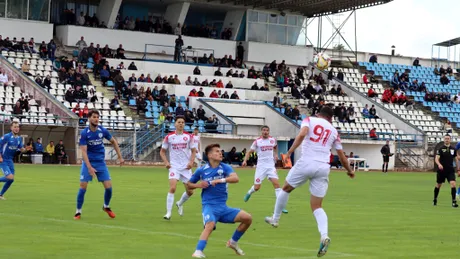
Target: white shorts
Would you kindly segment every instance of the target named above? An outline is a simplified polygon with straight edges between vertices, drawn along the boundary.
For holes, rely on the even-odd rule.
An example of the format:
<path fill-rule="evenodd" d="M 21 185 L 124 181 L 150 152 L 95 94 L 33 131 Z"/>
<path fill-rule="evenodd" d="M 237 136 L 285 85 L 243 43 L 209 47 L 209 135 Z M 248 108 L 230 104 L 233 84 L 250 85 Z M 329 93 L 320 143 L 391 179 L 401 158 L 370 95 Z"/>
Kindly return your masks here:
<path fill-rule="evenodd" d="M 327 192 L 329 179 L 328 178 L 330 171 L 330 164 L 326 163 L 311 161 L 306 162 L 302 161 L 298 161 L 294 166 L 289 172 L 286 178 L 286 182 L 293 187 L 296 188 L 301 186 L 307 182 L 307 180 L 310 180 L 310 193 L 314 196 L 321 198 L 325 196 Z"/>
<path fill-rule="evenodd" d="M 182 181 L 183 183 L 187 183 L 191 177 L 192 175 L 192 171 L 191 169 L 187 169 L 177 170 L 173 168 L 170 168 L 169 171 L 169 179 L 174 179 Z"/>
<path fill-rule="evenodd" d="M 265 178 L 272 179 L 278 179 L 278 175 L 275 167 L 271 167 L 266 168 L 260 167 L 256 167 L 255 177 L 254 180 L 254 184 L 261 184 L 262 182 Z"/>

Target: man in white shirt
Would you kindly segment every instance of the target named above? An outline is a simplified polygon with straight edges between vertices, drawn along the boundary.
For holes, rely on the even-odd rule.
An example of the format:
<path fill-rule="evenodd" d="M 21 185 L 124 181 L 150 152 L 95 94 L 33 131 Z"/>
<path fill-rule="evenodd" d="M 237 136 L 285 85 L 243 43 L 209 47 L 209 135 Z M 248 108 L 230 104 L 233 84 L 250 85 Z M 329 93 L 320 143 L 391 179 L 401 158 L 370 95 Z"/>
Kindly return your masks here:
<path fill-rule="evenodd" d="M 174 196 L 178 181 L 182 181 L 186 190 L 182 195 L 181 199 L 176 204 L 178 209 L 178 213 L 181 217 L 183 214 L 183 205 L 193 194 L 193 190 L 187 187 L 187 183 L 191 177 L 193 164 L 196 154 L 196 147 L 194 141 L 193 135 L 190 134 L 184 131 L 185 123 L 185 119 L 182 117 L 176 117 L 175 126 L 175 131 L 168 134 L 164 140 L 161 148 L 160 155 L 167 168 L 169 171 L 169 191 L 167 195 L 167 212 L 163 219 L 170 220 L 172 208 L 174 203 Z M 166 156 L 166 150 L 169 149 L 169 162 Z"/>
<path fill-rule="evenodd" d="M 3 85 L 8 85 L 9 80 L 8 78 L 8 74 L 7 76 L 3 70 L 1 73 L 0 71 L 0 83 L 5 84 Z"/>
<path fill-rule="evenodd" d="M 344 153 L 339 135 L 336 129 L 332 126 L 333 110 L 328 106 L 324 106 L 320 111 L 317 117 L 308 117 L 303 120 L 300 131 L 293 144 L 285 157 L 289 157 L 302 144 L 302 150 L 301 157 L 289 172 L 282 190 L 278 195 L 273 216 L 264 218 L 266 222 L 274 227 L 278 227 L 278 223 L 280 218 L 282 209 L 286 206 L 290 193 L 295 189 L 302 186 L 308 181 L 310 182 L 310 205 L 318 226 L 318 229 L 321 235 L 320 247 L 317 254 L 318 257 L 324 256 L 326 253 L 331 240 L 328 236 L 328 218 L 322 207 L 322 202 L 327 192 L 329 180 L 331 148 L 335 147 L 341 163 L 347 171 L 349 177 L 354 179 L 354 173 Z"/>
<path fill-rule="evenodd" d="M 258 158 L 257 161 L 255 176 L 254 180 L 254 184 L 243 198 L 246 203 L 250 198 L 253 193 L 258 191 L 261 187 L 262 182 L 266 177 L 272 183 L 275 190 L 275 196 L 277 197 L 281 190 L 278 179 L 277 170 L 276 172 L 275 164 L 278 159 L 277 143 L 276 139 L 270 136 L 270 128 L 267 126 L 263 126 L 261 129 L 261 136 L 254 141 L 246 155 L 243 161 L 242 166 L 246 166 L 251 153 L 256 152 Z M 287 213 L 287 210 L 283 209 L 283 213 Z"/>
<path fill-rule="evenodd" d="M 201 145 L 200 141 L 199 128 L 197 127 L 195 127 L 193 134 L 194 146 L 195 144 L 196 152 L 196 156 L 195 161 L 198 167 L 200 167 L 201 164 L 203 160 L 202 161 Z"/>
<path fill-rule="evenodd" d="M 87 48 L 87 43 L 85 41 L 83 35 L 80 40 L 76 43 L 77 48 L 78 46 L 79 51 L 82 51 L 86 46 Z"/>

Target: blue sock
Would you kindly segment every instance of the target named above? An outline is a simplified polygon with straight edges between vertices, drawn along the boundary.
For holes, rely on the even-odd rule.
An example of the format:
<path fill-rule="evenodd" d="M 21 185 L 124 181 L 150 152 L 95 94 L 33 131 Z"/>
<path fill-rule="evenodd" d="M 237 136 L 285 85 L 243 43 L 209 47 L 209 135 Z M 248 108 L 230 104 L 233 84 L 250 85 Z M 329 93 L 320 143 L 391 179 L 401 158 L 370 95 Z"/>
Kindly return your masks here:
<path fill-rule="evenodd" d="M 196 250 L 201 251 L 203 251 L 205 248 L 207 244 L 207 241 L 205 240 L 199 240 L 196 247 Z"/>
<path fill-rule="evenodd" d="M 15 181 L 11 179 L 8 179 L 5 183 L 0 193 L 0 196 L 3 196 L 13 183 Z"/>
<path fill-rule="evenodd" d="M 457 194 L 460 195 L 460 185 L 459 188 L 457 190 Z M 1 179 L 0 178 L 0 180 L 1 180 Z"/>
<path fill-rule="evenodd" d="M 110 201 L 112 197 L 112 187 L 110 187 L 105 189 L 104 198 L 104 206 L 107 206 L 108 207 L 110 203 Z"/>
<path fill-rule="evenodd" d="M 80 210 L 81 210 L 82 207 L 84 202 L 84 198 L 86 191 L 86 189 L 84 189 L 80 188 L 78 192 L 77 199 L 77 209 Z"/>
<path fill-rule="evenodd" d="M 245 232 L 241 232 L 237 230 L 236 229 L 232 237 L 232 241 L 237 242 L 238 242 L 241 237 L 243 236 Z"/>
<path fill-rule="evenodd" d="M 0 182 L 7 182 L 9 179 L 4 176 L 5 177 L 1 177 L 0 179 Z"/>

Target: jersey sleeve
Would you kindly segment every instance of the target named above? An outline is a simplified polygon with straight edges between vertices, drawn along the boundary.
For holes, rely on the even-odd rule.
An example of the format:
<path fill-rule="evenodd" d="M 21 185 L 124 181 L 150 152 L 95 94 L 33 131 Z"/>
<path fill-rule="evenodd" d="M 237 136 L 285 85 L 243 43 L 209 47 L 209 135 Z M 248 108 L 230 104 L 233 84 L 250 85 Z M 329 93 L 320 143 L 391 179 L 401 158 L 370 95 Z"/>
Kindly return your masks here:
<path fill-rule="evenodd" d="M 250 149 L 252 150 L 256 150 L 257 148 L 257 140 L 254 140 L 254 141 L 251 146 Z"/>
<path fill-rule="evenodd" d="M 301 126 L 301 128 L 306 127 L 310 127 L 310 119 L 311 118 L 307 117 L 302 121 Z"/>
<path fill-rule="evenodd" d="M 103 130 L 103 137 L 108 140 L 110 141 L 112 139 L 112 135 L 111 134 L 106 128 L 101 129 Z"/>
<path fill-rule="evenodd" d="M 198 144 L 196 140 L 195 142 L 195 137 L 193 135 L 189 135 L 190 139 L 189 143 L 190 149 L 196 148 L 195 149 L 197 150 L 198 148 Z"/>
<path fill-rule="evenodd" d="M 274 148 L 277 148 L 277 140 L 274 138 L 273 137 L 274 143 Z"/>
<path fill-rule="evenodd" d="M 7 143 L 8 143 L 8 140 L 9 142 L 11 136 L 9 135 L 11 134 L 5 134 L 4 136 L 0 138 L 0 146 L 2 146 Z"/>
<path fill-rule="evenodd" d="M 197 183 L 201 178 L 201 174 L 202 170 L 201 168 L 198 168 L 192 176 L 189 181 L 189 182 L 193 183 Z"/>
<path fill-rule="evenodd" d="M 88 130 L 84 129 L 81 131 L 79 145 L 82 146 L 86 146 L 87 144 L 87 131 Z"/>
<path fill-rule="evenodd" d="M 339 133 L 337 133 L 337 137 L 333 143 L 333 147 L 337 150 L 343 150 L 343 148 L 340 137 Z"/>
<path fill-rule="evenodd" d="M 442 150 L 441 152 L 442 148 L 440 148 L 439 150 L 438 148 L 437 155 L 437 156 L 441 156 L 442 154 Z"/>
<path fill-rule="evenodd" d="M 224 164 L 222 163 L 224 174 L 225 177 L 227 177 L 232 173 L 234 172 L 233 168 L 229 165 L 228 164 Z"/>
<path fill-rule="evenodd" d="M 167 150 L 169 147 L 169 137 L 168 135 L 164 138 L 161 148 Z"/>

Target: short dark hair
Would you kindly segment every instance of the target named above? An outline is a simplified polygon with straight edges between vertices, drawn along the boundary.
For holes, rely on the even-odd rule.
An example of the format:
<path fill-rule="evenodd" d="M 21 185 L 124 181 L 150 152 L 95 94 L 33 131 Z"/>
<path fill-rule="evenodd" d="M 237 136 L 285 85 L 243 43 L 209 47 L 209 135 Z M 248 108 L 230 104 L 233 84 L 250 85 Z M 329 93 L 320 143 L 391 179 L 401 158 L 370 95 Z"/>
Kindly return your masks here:
<path fill-rule="evenodd" d="M 18 124 L 19 126 L 19 122 L 17 121 L 12 121 L 11 126 L 16 125 L 14 124 Z"/>
<path fill-rule="evenodd" d="M 88 114 L 88 118 L 92 117 L 93 114 L 95 114 L 99 116 L 100 116 L 100 114 L 98 110 L 93 109 L 89 111 Z"/>
<path fill-rule="evenodd" d="M 211 152 L 212 149 L 216 148 L 220 148 L 220 145 L 217 143 L 213 144 L 211 144 L 206 147 L 205 150 L 205 155 L 208 156 L 209 152 Z"/>
<path fill-rule="evenodd" d="M 185 123 L 185 117 L 183 116 L 176 116 L 176 121 L 180 119 L 184 120 Z"/>
<path fill-rule="evenodd" d="M 261 127 L 261 130 L 266 129 L 264 128 L 269 129 L 270 129 L 269 126 L 265 125 Z"/>
<path fill-rule="evenodd" d="M 199 128 L 197 127 L 195 127 L 194 130 L 199 130 Z"/>
<path fill-rule="evenodd" d="M 447 134 L 443 137 L 452 137 L 448 134 Z"/>
<path fill-rule="evenodd" d="M 327 105 L 322 107 L 319 113 L 319 115 L 327 119 L 331 120 L 334 114 L 333 109 Z"/>

